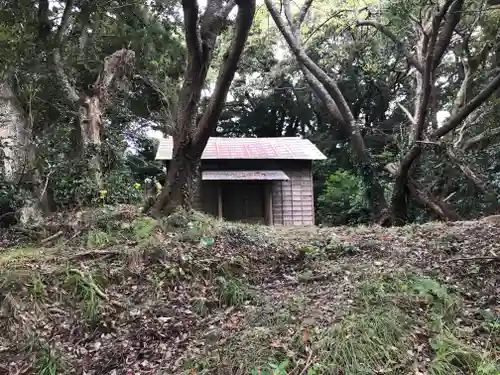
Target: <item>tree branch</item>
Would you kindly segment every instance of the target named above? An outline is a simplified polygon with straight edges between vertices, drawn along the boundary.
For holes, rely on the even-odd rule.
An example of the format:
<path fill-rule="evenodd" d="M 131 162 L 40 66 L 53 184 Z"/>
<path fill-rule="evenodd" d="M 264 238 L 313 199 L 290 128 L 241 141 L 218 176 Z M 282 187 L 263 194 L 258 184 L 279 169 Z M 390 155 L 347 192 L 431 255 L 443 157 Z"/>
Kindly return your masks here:
<path fill-rule="evenodd" d="M 327 109 L 332 118 L 344 124 L 346 123 L 336 104 L 334 100 L 330 97 L 329 93 L 321 83 L 303 64 L 298 64 L 301 69 L 307 82 L 320 100 Z"/>
<path fill-rule="evenodd" d="M 500 88 L 500 73 L 495 78 L 474 97 L 462 110 L 458 112 L 447 121 L 444 125 L 439 128 L 431 135 L 431 139 L 436 139 L 440 138 L 448 133 L 454 129 L 469 115 L 475 110 L 483 104 L 494 92 Z"/>
<path fill-rule="evenodd" d="M 196 64 L 196 63 L 200 63 L 202 56 L 200 38 L 198 30 L 198 4 L 197 0 L 182 0 L 183 11 L 184 15 L 184 23 L 185 37 L 189 59 L 191 61 Z"/>
<path fill-rule="evenodd" d="M 67 30 L 69 25 L 69 21 L 71 14 L 74 1 L 72 0 L 66 0 L 66 4 L 63 13 L 60 25 L 59 24 L 55 38 L 57 49 L 61 46 L 64 36 Z"/>
<path fill-rule="evenodd" d="M 296 27 L 300 28 L 312 4 L 313 0 L 306 0 L 301 9 L 300 10 L 298 18 L 296 23 Z"/>
<path fill-rule="evenodd" d="M 362 20 L 357 22 L 357 26 L 370 26 L 375 28 L 381 32 L 385 35 L 395 43 L 406 58 L 409 64 L 415 67 L 419 72 L 423 73 L 423 68 L 419 61 L 415 57 L 406 47 L 402 41 L 398 39 L 396 35 L 388 28 L 380 23 L 376 21 L 370 20 Z"/>
<path fill-rule="evenodd" d="M 440 127 L 429 136 L 430 140 L 433 141 L 437 140 L 456 128 L 464 119 L 487 100 L 500 86 L 500 74 L 484 88 L 460 111 L 449 119 L 445 124 Z M 401 170 L 405 170 L 415 159 L 419 157 L 422 151 L 422 145 L 419 143 L 415 143 L 405 156 L 401 164 Z"/>
<path fill-rule="evenodd" d="M 409 110 L 401 104 L 399 103 L 397 103 L 398 106 L 407 117 L 413 126 L 415 124 L 415 120 Z"/>
<path fill-rule="evenodd" d="M 291 29 L 283 21 L 272 0 L 265 0 L 266 5 L 278 28 L 284 37 L 292 52 L 296 57 L 299 63 L 304 65 L 318 80 L 323 85 L 330 94 L 335 102 L 345 122 L 351 126 L 355 125 L 355 119 L 347 103 L 336 82 L 325 73 L 305 52 L 300 46 Z"/>
<path fill-rule="evenodd" d="M 441 60 L 447 49 L 449 45 L 454 32 L 461 18 L 464 0 L 455 0 L 451 5 L 449 0 L 441 10 L 438 16 L 442 20 L 445 15 L 447 19 L 444 25 L 442 30 L 439 34 L 434 51 L 433 66 L 435 68 L 440 64 Z"/>
<path fill-rule="evenodd" d="M 79 101 L 80 97 L 75 87 L 71 83 L 68 77 L 64 71 L 64 68 L 61 57 L 61 49 L 65 33 L 69 25 L 69 19 L 71 14 L 71 10 L 73 6 L 73 0 L 67 0 L 66 3 L 62 19 L 57 31 L 55 38 L 56 43 L 54 47 L 52 52 L 52 56 L 54 67 L 55 73 L 66 95 L 71 102 L 75 103 Z"/>
<path fill-rule="evenodd" d="M 49 20 L 49 0 L 39 0 L 38 5 L 38 10 L 37 14 L 38 22 L 38 35 L 40 39 L 45 40 L 47 39 L 51 32 L 51 24 Z"/>
<path fill-rule="evenodd" d="M 495 138 L 500 136 L 500 127 L 499 127 L 483 132 L 467 140 L 463 143 L 462 150 L 465 151 L 475 148 L 483 149 L 485 144 L 486 145 L 490 144 Z M 479 147 L 477 146 L 482 145 Z"/>
<path fill-rule="evenodd" d="M 228 91 L 238 66 L 238 62 L 242 54 L 253 20 L 255 12 L 255 0 L 239 0 L 234 39 L 224 63 L 220 69 L 214 92 L 203 115 L 198 124 L 196 132 L 194 136 L 195 154 L 201 156 L 209 137 L 216 125 L 223 108 Z"/>
<path fill-rule="evenodd" d="M 446 148 L 446 155 L 450 160 L 451 162 L 455 164 L 470 181 L 485 195 L 496 196 L 493 192 L 488 189 L 487 185 L 478 175 L 478 174 L 473 171 L 471 167 L 463 163 L 451 148 Z"/>

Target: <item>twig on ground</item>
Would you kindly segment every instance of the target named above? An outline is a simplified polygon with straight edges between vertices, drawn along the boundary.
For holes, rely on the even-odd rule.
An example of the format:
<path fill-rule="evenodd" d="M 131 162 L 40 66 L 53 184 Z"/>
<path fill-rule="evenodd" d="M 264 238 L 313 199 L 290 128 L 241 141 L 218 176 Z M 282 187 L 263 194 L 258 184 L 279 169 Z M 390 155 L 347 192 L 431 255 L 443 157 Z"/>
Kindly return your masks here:
<path fill-rule="evenodd" d="M 81 277 L 82 281 L 86 283 L 89 287 L 93 288 L 96 293 L 103 299 L 105 300 L 109 300 L 107 295 L 98 287 L 92 279 L 91 276 L 87 277 L 83 274 L 83 272 L 77 269 L 69 269 L 69 272 L 75 273 Z"/>
<path fill-rule="evenodd" d="M 485 260 L 500 261 L 500 256 L 491 256 L 489 257 L 485 256 L 481 256 L 479 257 L 470 257 L 456 258 L 450 259 L 446 262 L 463 261 L 468 261 Z"/>
<path fill-rule="evenodd" d="M 42 245 L 44 245 L 58 238 L 63 235 L 63 231 L 59 231 L 54 234 L 44 239 L 39 243 Z"/>
<path fill-rule="evenodd" d="M 114 255 L 120 254 L 120 252 L 113 250 L 91 250 L 93 251 L 87 251 L 78 253 L 68 257 L 68 259 L 72 260 L 89 256 L 93 256 L 94 255 L 99 257 L 103 256 Z"/>
<path fill-rule="evenodd" d="M 5 217 L 12 216 L 10 215 L 14 215 L 18 212 L 16 211 L 11 211 L 6 213 L 5 213 L 1 215 L 0 216 L 0 221 Z"/>
<path fill-rule="evenodd" d="M 311 350 L 308 358 L 304 367 L 300 373 L 298 374 L 301 375 L 305 374 L 309 367 L 311 366 L 312 362 L 312 357 L 313 351 Z"/>
<path fill-rule="evenodd" d="M 41 233 L 36 231 L 24 228 L 18 226 L 14 226 L 13 229 L 17 231 L 28 235 L 32 237 L 38 237 L 42 234 Z"/>

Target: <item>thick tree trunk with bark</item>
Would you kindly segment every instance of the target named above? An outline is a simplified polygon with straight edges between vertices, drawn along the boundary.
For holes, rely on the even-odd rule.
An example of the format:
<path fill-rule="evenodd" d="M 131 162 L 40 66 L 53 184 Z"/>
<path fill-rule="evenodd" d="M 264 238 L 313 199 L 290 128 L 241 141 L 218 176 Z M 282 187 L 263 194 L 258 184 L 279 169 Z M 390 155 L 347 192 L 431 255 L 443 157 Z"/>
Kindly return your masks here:
<path fill-rule="evenodd" d="M 132 64 L 136 54 L 132 50 L 124 49 L 118 50 L 105 59 L 102 70 L 93 85 L 90 95 L 77 90 L 71 83 L 65 72 L 64 66 L 61 60 L 59 49 L 53 50 L 53 58 L 55 74 L 69 101 L 77 108 L 79 113 L 76 132 L 78 132 L 78 152 L 81 157 L 88 158 L 88 163 L 89 171 L 96 183 L 100 186 L 102 182 L 102 176 L 100 156 L 101 144 L 102 116 L 109 101 L 110 91 L 113 85 L 122 79 L 127 73 L 127 68 Z"/>
<path fill-rule="evenodd" d="M 407 187 L 408 193 L 420 203 L 434 213 L 443 220 L 448 221 L 453 221 L 460 220 L 460 216 L 455 212 L 451 206 L 442 200 L 428 192 L 420 183 L 409 177 Z M 397 176 L 399 168 L 395 164 L 391 163 L 384 168 L 393 176 Z"/>
<path fill-rule="evenodd" d="M 27 184 L 32 187 L 33 199 L 25 203 L 20 215 L 22 221 L 33 220 L 38 220 L 42 214 L 47 214 L 51 212 L 53 207 L 51 196 L 48 187 L 50 175 L 48 171 L 46 179 L 42 179 L 44 166 L 39 165 L 37 161 L 36 150 L 32 124 L 30 120 L 31 116 L 24 111 L 11 86 L 6 76 L 0 83 L 0 150 L 5 158 L 0 171 L 9 180 L 18 185 Z"/>
<path fill-rule="evenodd" d="M 102 70 L 92 86 L 90 94 L 78 91 L 71 81 L 65 70 L 64 62 L 61 56 L 63 52 L 66 37 L 70 23 L 70 19 L 74 12 L 74 0 L 67 0 L 60 23 L 55 34 L 51 35 L 50 26 L 50 22 L 48 18 L 48 9 L 49 5 L 47 0 L 39 0 L 38 20 L 41 40 L 53 46 L 51 52 L 53 72 L 68 101 L 79 114 L 77 126 L 79 155 L 89 158 L 89 169 L 96 183 L 101 184 L 102 175 L 99 154 L 101 146 L 101 139 L 102 115 L 109 101 L 110 95 L 114 85 L 125 77 L 128 73 L 127 69 L 133 62 L 135 58 L 135 53 L 125 48 L 117 51 L 105 58 Z M 85 30 L 93 7 L 90 3 L 84 5 L 81 10 L 76 16 L 80 23 L 80 46 L 84 47 L 87 35 Z"/>
<path fill-rule="evenodd" d="M 307 55 L 300 42 L 300 27 L 313 1 L 307 0 L 300 10 L 299 14 L 295 19 L 292 15 L 290 0 L 283 0 L 286 23 L 272 0 L 265 0 L 266 5 L 277 26 L 297 60 L 300 68 L 311 88 L 327 109 L 331 117 L 339 122 L 346 132 L 350 136 L 351 146 L 356 157 L 356 161 L 360 176 L 364 182 L 367 199 L 375 216 L 384 215 L 388 207 L 384 194 L 384 190 L 381 186 L 375 166 L 369 151 L 366 146 L 357 122 L 346 100 L 335 81 Z"/>
<path fill-rule="evenodd" d="M 181 206 L 191 210 L 193 196 L 198 184 L 198 172 L 201 156 L 210 136 L 215 129 L 224 105 L 229 88 L 233 79 L 253 21 L 255 10 L 255 0 L 244 0 L 230 1 L 224 4 L 221 0 L 209 0 L 204 14 L 198 18 L 198 4 L 196 0 L 183 0 L 185 34 L 188 53 L 188 65 L 185 72 L 183 85 L 180 92 L 175 119 L 175 128 L 173 134 L 173 156 L 169 166 L 165 185 L 159 197 L 149 212 L 154 216 L 171 213 L 175 208 Z M 238 10 L 233 41 L 219 70 L 219 74 L 214 91 L 206 109 L 200 119 L 196 122 L 201 94 L 212 59 L 217 38 L 220 34 L 230 12 L 237 4 Z"/>
<path fill-rule="evenodd" d="M 374 27 L 396 43 L 406 57 L 409 65 L 414 68 L 415 82 L 414 114 L 404 108 L 405 113 L 409 118 L 412 131 L 411 136 L 412 145 L 399 164 L 395 179 L 393 194 L 391 201 L 392 214 L 394 224 L 399 225 L 406 223 L 409 197 L 411 172 L 423 150 L 422 142 L 427 139 L 434 142 L 455 129 L 475 110 L 485 102 L 500 85 L 500 73 L 468 103 L 467 96 L 471 88 L 476 71 L 486 57 L 490 46 L 488 42 L 476 56 L 471 55 L 468 43 L 470 35 L 463 38 L 463 47 L 468 57 L 463 61 L 464 69 L 463 80 L 456 96 L 450 118 L 441 126 L 429 133 L 429 123 L 433 123 L 437 109 L 437 104 L 433 95 L 433 91 L 437 78 L 437 71 L 444 55 L 450 47 L 453 36 L 462 16 L 463 0 L 447 0 L 441 5 L 436 5 L 429 14 L 428 19 L 415 25 L 418 41 L 415 55 L 388 28 L 376 21 L 370 20 L 359 21 L 357 26 L 369 26 Z"/>

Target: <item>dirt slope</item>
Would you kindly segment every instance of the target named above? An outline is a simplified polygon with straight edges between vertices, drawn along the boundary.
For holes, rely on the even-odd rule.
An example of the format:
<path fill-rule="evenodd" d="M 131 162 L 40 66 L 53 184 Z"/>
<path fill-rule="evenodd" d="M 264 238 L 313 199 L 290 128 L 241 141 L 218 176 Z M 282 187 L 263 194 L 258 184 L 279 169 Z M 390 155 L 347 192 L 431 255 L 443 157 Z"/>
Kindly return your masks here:
<path fill-rule="evenodd" d="M 304 228 L 298 229 L 255 227 L 216 222 L 199 215 L 191 217 L 178 214 L 161 223 L 140 216 L 130 207 L 66 214 L 55 218 L 43 228 L 28 228 L 28 238 L 19 239 L 19 231 L 14 230 L 2 236 L 5 248 L 0 251 L 0 288 L 2 303 L 0 322 L 0 374 L 217 374 L 319 374 L 500 374 L 500 341 L 500 278 L 498 261 L 500 230 L 494 219 L 448 224 L 433 224 L 386 229 L 375 227 Z M 37 232 L 40 237 L 30 246 L 30 232 Z M 54 233 L 54 239 L 43 241 Z"/>

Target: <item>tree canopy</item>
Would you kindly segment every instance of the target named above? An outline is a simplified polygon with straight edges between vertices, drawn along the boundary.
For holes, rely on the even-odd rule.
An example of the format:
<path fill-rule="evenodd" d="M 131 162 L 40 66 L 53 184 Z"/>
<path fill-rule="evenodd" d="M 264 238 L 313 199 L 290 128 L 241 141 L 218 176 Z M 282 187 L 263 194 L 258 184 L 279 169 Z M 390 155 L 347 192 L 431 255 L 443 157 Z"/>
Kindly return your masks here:
<path fill-rule="evenodd" d="M 119 1 L 97 0 L 23 0 L 15 2 L 2 1 L 0 16 L 1 73 L 0 124 L 2 138 L 1 215 L 19 211 L 25 204 L 33 204 L 46 214 L 65 207 L 100 203 L 105 195 L 107 202 L 139 202 L 145 198 L 145 181 L 161 181 L 164 188 L 151 209 L 157 215 L 179 205 L 189 206 L 201 155 L 209 136 L 256 137 L 298 136 L 311 139 L 329 159 L 314 164 L 315 191 L 318 223 L 332 224 L 376 221 L 387 225 L 413 221 L 466 219 L 497 211 L 500 182 L 499 144 L 500 136 L 500 6 L 494 2 L 474 0 L 394 1 L 341 1 L 305 0 L 300 2 L 267 0 L 263 2 L 209 0 L 205 5 L 193 0 Z M 154 158 L 157 143 L 153 134 L 173 135 L 175 161 L 167 176 Z"/>

